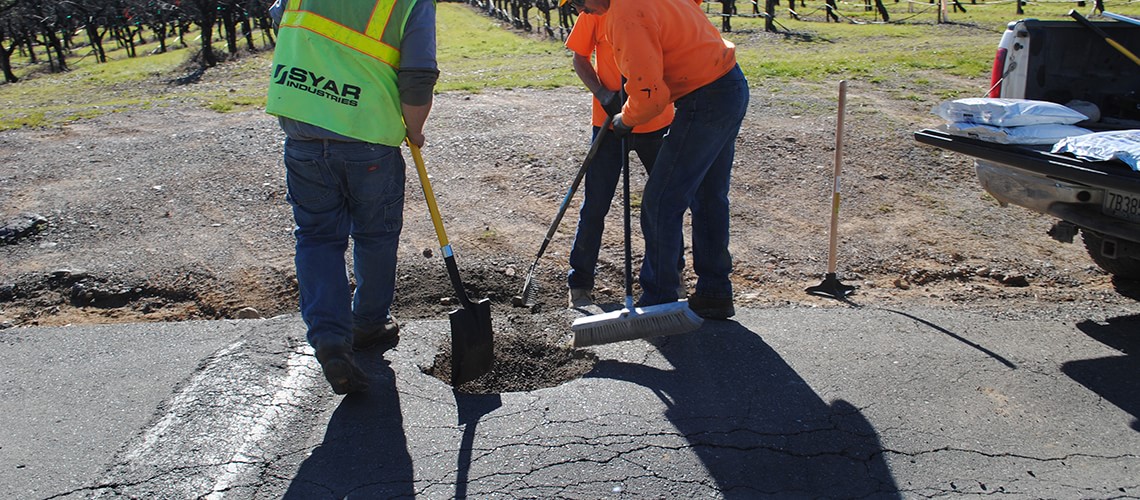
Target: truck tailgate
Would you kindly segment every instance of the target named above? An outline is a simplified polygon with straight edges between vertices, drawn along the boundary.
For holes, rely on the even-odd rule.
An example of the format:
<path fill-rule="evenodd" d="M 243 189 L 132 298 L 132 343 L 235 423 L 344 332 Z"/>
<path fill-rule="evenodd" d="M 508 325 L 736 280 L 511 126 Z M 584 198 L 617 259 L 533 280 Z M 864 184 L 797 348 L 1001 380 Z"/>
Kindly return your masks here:
<path fill-rule="evenodd" d="M 1049 153 L 1048 147 L 1042 147 L 998 144 L 960 136 L 955 136 L 935 129 L 925 129 L 914 133 L 916 140 L 921 143 L 989 161 L 1003 164 L 1055 178 L 1092 186 L 1109 187 L 1131 192 L 1140 192 L 1140 172 L 1135 172 L 1122 162 L 1114 161 L 1088 161 L 1066 155 Z"/>

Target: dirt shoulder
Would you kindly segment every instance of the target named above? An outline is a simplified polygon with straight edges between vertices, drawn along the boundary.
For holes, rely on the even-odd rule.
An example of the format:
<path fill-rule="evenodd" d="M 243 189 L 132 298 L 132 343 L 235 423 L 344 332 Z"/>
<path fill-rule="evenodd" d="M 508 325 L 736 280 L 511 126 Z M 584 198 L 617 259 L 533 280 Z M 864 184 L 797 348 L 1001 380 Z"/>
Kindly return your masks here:
<path fill-rule="evenodd" d="M 272 118 L 257 110 L 222 115 L 187 104 L 113 114 L 46 130 L 0 132 L 0 221 L 16 220 L 26 212 L 46 219 L 42 229 L 0 248 L 0 324 L 7 326 L 229 318 L 247 315 L 269 316 L 296 311 L 296 287 L 292 261 L 291 215 L 286 203 L 280 132 Z M 1090 261 L 1080 244 L 1061 244 L 1045 234 L 1054 221 L 1016 207 L 1001 208 L 979 188 L 969 159 L 919 145 L 912 131 L 937 124 L 928 103 L 899 98 L 889 89 L 856 82 L 849 85 L 837 260 L 840 280 L 860 287 L 852 302 L 863 306 L 942 305 L 1016 314 L 1134 309 L 1140 295 L 1135 284 L 1115 282 Z M 538 268 L 542 308 L 520 311 L 509 306 L 588 147 L 587 96 L 580 88 L 440 94 L 430 120 L 425 157 L 464 279 L 475 295 L 493 297 L 496 311 L 537 324 L 550 322 L 534 315 L 564 315 L 564 278 L 576 214 L 568 214 Z M 835 89 L 819 86 L 786 93 L 754 84 L 752 103 L 737 143 L 732 192 L 732 242 L 738 303 L 759 307 L 831 307 L 843 304 L 804 293 L 805 287 L 818 284 L 827 270 L 828 228 L 835 147 Z M 405 318 L 435 318 L 450 308 L 442 300 L 452 294 L 438 252 L 426 259 L 424 250 L 438 247 L 416 176 L 409 175 L 396 314 Z M 620 199 L 615 201 L 599 266 L 599 301 L 621 301 Z M 634 173 L 634 186 L 644 184 L 643 174 Z"/>

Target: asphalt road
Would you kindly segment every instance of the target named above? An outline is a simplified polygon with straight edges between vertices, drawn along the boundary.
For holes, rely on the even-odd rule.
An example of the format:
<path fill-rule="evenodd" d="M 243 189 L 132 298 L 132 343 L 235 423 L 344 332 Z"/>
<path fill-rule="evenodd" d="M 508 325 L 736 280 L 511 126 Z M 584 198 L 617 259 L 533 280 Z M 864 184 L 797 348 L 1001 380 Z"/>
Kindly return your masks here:
<path fill-rule="evenodd" d="M 1000 496 L 1004 498 L 1138 498 L 1140 488 L 1140 306 L 1094 318 L 1059 319 L 992 313 L 842 307 L 740 310 L 734 321 L 708 322 L 699 332 L 651 341 L 633 341 L 592 348 L 601 360 L 589 375 L 555 387 L 524 393 L 464 395 L 424 372 L 449 331 L 445 320 L 407 323 L 398 348 L 361 358 L 374 380 L 369 393 L 339 398 L 329 391 L 303 338 L 303 325 L 297 316 L 238 321 L 0 330 L 0 426 L 0 490 L 14 498 L 520 498 L 899 498 Z"/>

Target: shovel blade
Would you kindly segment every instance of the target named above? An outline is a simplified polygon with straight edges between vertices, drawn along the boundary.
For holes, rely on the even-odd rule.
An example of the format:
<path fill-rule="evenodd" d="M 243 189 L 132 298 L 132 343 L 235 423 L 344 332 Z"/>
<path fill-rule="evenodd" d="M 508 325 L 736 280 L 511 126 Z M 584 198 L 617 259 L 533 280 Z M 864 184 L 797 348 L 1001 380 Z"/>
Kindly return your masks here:
<path fill-rule="evenodd" d="M 485 298 L 466 307 L 452 311 L 449 315 L 452 337 L 451 383 L 453 387 L 469 382 L 487 373 L 491 370 L 494 359 L 493 349 L 494 345 L 491 319 L 490 300 Z"/>

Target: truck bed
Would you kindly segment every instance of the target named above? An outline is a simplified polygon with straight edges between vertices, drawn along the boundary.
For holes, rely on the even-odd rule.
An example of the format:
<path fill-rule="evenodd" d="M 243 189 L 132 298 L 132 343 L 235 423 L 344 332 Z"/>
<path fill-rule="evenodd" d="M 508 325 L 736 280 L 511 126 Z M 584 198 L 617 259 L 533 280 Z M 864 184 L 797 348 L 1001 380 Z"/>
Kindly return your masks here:
<path fill-rule="evenodd" d="M 1121 161 L 1087 161 L 1068 154 L 1052 154 L 1050 146 L 1005 145 L 949 134 L 941 129 L 925 129 L 914 133 L 915 141 L 973 157 L 976 176 L 981 187 L 1001 205 L 1015 205 L 1061 220 L 1046 232 L 1059 241 L 1072 243 L 1077 233 L 1096 264 L 1114 276 L 1126 279 L 1140 279 L 1140 174 Z M 1098 113 L 1087 113 L 1090 119 L 1077 125 L 1093 131 L 1140 129 L 1140 66 L 1114 48 L 1094 30 L 1073 21 L 1024 19 L 1009 24 L 995 51 L 992 97 L 1039 100 L 1067 104 L 1074 100 L 1094 104 Z M 1140 52 L 1140 27 L 1126 22 L 1091 22 L 1115 41 L 1135 53 Z"/>
<path fill-rule="evenodd" d="M 1063 104 L 1075 98 L 1096 104 L 1105 119 L 1131 121 L 1140 120 L 1140 72 L 1132 61 L 1113 48 L 1095 33 L 1072 21 L 1028 19 L 1020 25 L 1026 36 L 1018 40 L 1029 40 L 1030 59 L 1027 64 L 1023 92 L 1011 96 L 1055 102 Z M 1093 23 L 1120 44 L 1133 52 L 1140 53 L 1140 27 L 1126 23 L 1097 21 Z"/>

